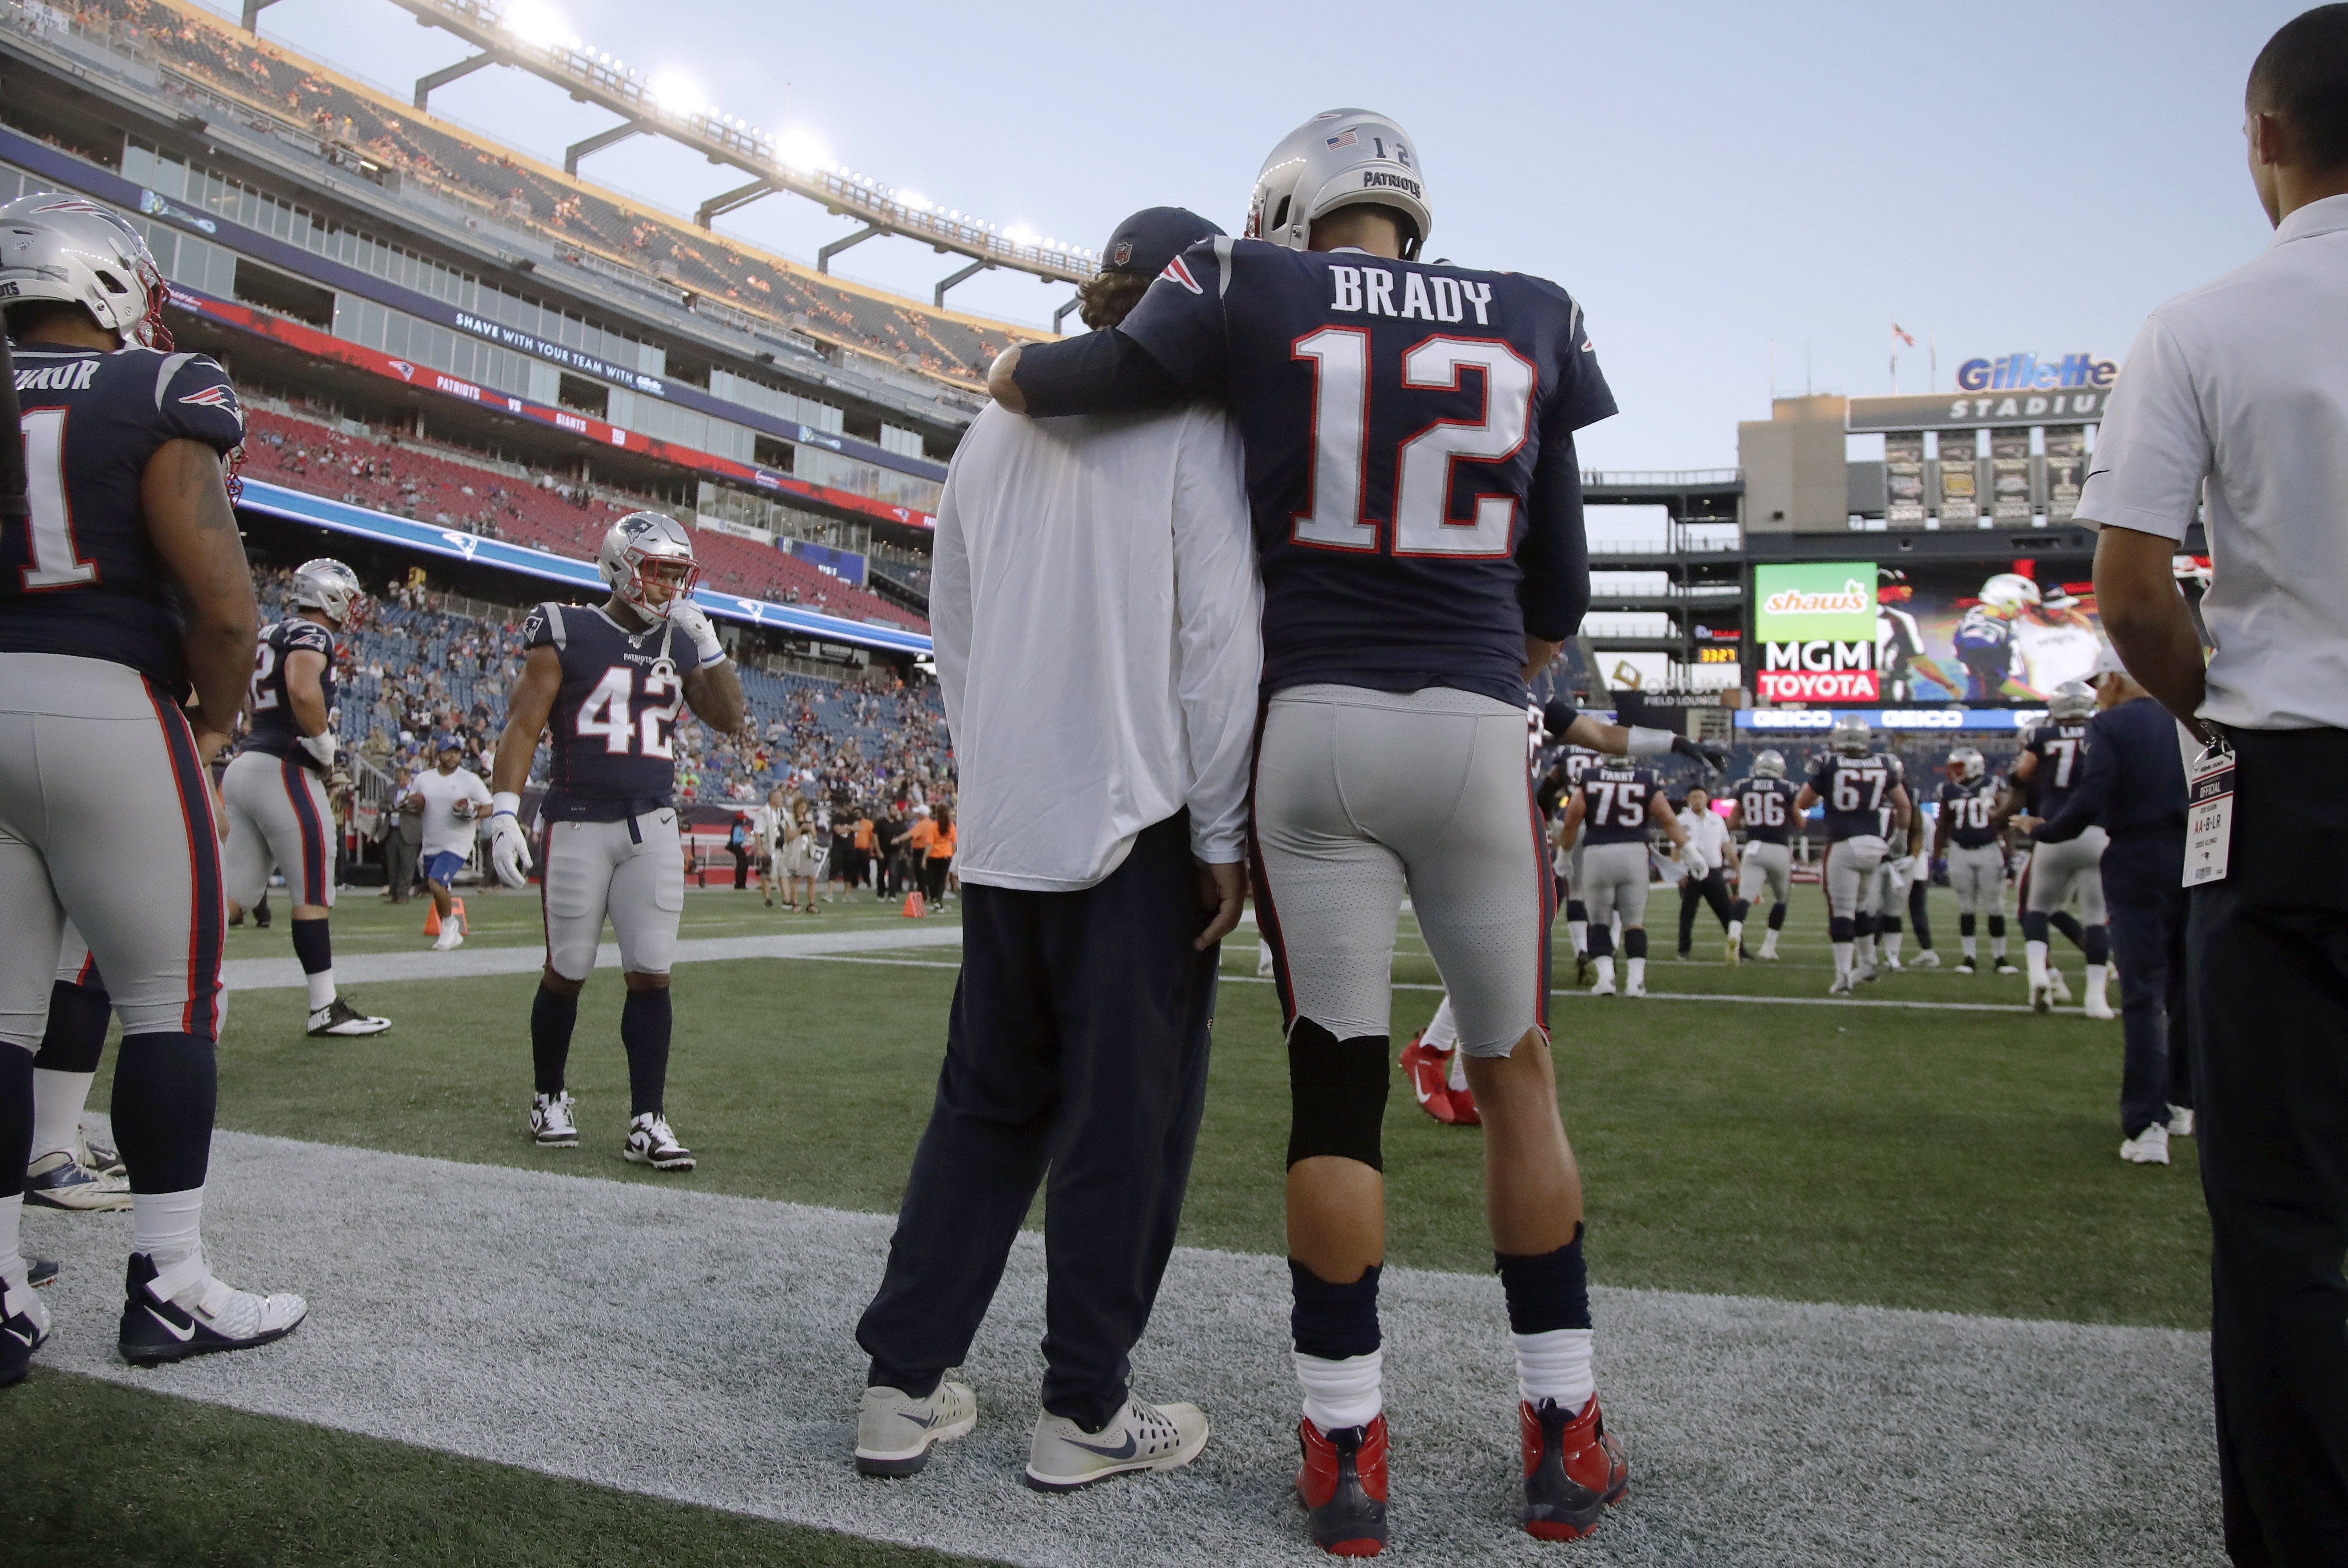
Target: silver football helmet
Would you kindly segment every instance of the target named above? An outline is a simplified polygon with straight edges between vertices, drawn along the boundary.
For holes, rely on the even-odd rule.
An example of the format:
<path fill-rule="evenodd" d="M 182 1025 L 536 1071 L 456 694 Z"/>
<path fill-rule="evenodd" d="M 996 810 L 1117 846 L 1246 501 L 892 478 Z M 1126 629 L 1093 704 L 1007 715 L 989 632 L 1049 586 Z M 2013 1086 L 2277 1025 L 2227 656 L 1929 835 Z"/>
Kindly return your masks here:
<path fill-rule="evenodd" d="M 1854 713 L 1847 713 L 1837 718 L 1831 729 L 1828 744 L 1832 751 L 1848 756 L 1863 756 L 1872 752 L 1874 748 L 1871 728 L 1865 719 Z"/>
<path fill-rule="evenodd" d="M 2057 686 L 2048 700 L 2049 717 L 2058 720 L 2077 720 L 2085 718 L 2093 712 L 2096 703 L 2095 692 L 2085 682 L 2074 680 L 2065 682 Z"/>
<path fill-rule="evenodd" d="M 1755 759 L 1752 768 L 1752 776 L 1758 778 L 1781 779 L 1785 776 L 1786 765 L 1784 756 L 1775 749 L 1763 750 Z"/>
<path fill-rule="evenodd" d="M 1986 579 L 1978 597 L 1982 603 L 2010 617 L 2024 609 L 2038 605 L 2042 599 L 2041 591 L 2034 580 L 2017 573 L 2006 572 L 1994 575 Z"/>
<path fill-rule="evenodd" d="M 1342 108 L 1323 112 L 1284 138 L 1265 159 L 1251 195 L 1245 235 L 1299 251 L 1308 250 L 1312 220 L 1341 207 L 1367 203 L 1392 209 L 1406 220 L 1404 259 L 1418 257 L 1431 230 L 1432 213 L 1412 139 L 1390 118 L 1365 109 Z"/>
<path fill-rule="evenodd" d="M 1985 758 L 1980 751 L 1968 745 L 1951 750 L 1944 765 L 1947 771 L 1957 782 L 1972 782 L 1981 779 L 1985 772 Z"/>
<path fill-rule="evenodd" d="M 0 208 L 0 302 L 55 302 L 83 306 L 101 327 L 120 334 L 126 343 L 169 351 L 172 340 L 160 317 L 169 287 L 143 241 L 126 220 L 99 204 L 71 193 L 53 191 L 23 197 Z"/>
<path fill-rule="evenodd" d="M 690 538 L 681 523 L 663 513 L 637 510 L 613 522 L 598 550 L 597 563 L 602 579 L 624 603 L 653 620 L 666 620 L 675 606 L 687 600 L 701 574 Z M 657 581 L 666 589 L 656 600 L 652 595 L 651 586 Z"/>
<path fill-rule="evenodd" d="M 362 618 L 367 595 L 355 571 L 343 562 L 328 558 L 318 558 L 302 563 L 294 572 L 294 603 L 299 608 L 318 610 L 335 630 L 348 630 Z"/>

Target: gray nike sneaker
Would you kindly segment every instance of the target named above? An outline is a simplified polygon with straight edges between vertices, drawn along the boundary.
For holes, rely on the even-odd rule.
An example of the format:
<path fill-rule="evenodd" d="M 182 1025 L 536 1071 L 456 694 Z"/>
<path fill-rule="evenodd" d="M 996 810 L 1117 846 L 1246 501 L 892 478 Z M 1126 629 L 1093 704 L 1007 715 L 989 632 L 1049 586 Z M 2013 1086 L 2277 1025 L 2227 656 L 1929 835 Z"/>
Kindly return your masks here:
<path fill-rule="evenodd" d="M 900 1478 L 912 1475 L 925 1466 L 932 1443 L 963 1436 L 974 1429 L 977 1412 L 973 1389 L 959 1379 L 960 1368 L 951 1368 L 930 1395 L 917 1399 L 894 1388 L 867 1387 L 860 1402 L 855 1454 L 858 1471 L 866 1476 Z"/>
<path fill-rule="evenodd" d="M 1115 1475 L 1139 1471 L 1168 1471 L 1188 1463 L 1203 1450 L 1210 1430 L 1207 1415 L 1193 1404 L 1176 1403 L 1156 1406 L 1129 1398 L 1123 1409 L 1098 1432 L 1087 1432 L 1069 1419 L 1041 1412 L 1034 1432 L 1025 1480 L 1030 1488 L 1049 1491 L 1073 1491 Z"/>

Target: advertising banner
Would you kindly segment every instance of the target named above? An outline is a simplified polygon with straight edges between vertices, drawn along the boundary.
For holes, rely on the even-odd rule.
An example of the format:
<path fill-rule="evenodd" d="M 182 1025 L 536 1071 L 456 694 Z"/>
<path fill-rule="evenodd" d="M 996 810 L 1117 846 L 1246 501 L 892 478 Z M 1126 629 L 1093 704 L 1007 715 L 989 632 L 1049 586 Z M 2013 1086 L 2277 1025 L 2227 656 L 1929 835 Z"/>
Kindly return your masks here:
<path fill-rule="evenodd" d="M 1976 433 L 1969 430 L 1943 432 L 1939 438 L 1940 487 L 1939 508 L 1943 526 L 1974 526 L 1981 518 L 1976 467 L 1978 451 Z"/>
<path fill-rule="evenodd" d="M 2085 426 L 2082 425 L 2048 426 L 2045 431 L 2046 505 L 2048 523 L 2068 522 L 2074 518 L 2086 465 Z"/>
<path fill-rule="evenodd" d="M 1910 559 L 1879 572 L 1877 668 L 1883 702 L 2040 704 L 2057 684 L 2086 676 L 2104 644 L 2086 562 L 2070 568 L 2070 578 L 2051 564 L 2019 559 L 2004 566 L 1952 563 L 1933 566 Z"/>
<path fill-rule="evenodd" d="M 1999 522 L 2028 522 L 2034 515 L 2030 479 L 2031 430 L 2027 427 L 2005 427 L 1990 432 L 1993 518 Z"/>
<path fill-rule="evenodd" d="M 1756 641 L 1762 645 L 1760 665 L 1755 675 L 1756 694 L 1767 701 L 1817 702 L 1875 702 L 1879 695 L 1876 671 L 1876 569 L 1872 561 L 1762 566 L 1756 569 L 1755 589 Z"/>
<path fill-rule="evenodd" d="M 1925 479 L 1925 445 L 1922 431 L 1890 433 L 1885 437 L 1887 522 L 1890 527 L 1918 526 L 1925 522 L 1928 509 Z"/>

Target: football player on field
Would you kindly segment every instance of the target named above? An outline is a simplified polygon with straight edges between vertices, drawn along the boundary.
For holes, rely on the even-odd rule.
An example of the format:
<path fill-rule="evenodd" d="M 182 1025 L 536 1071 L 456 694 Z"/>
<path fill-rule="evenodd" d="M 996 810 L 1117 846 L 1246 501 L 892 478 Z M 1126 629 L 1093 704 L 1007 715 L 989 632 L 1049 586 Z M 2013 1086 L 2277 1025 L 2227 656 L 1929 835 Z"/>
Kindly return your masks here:
<path fill-rule="evenodd" d="M 1797 814 L 1806 814 L 1813 804 L 1823 804 L 1828 842 L 1822 877 L 1828 904 L 1836 977 L 1828 995 L 1850 995 L 1853 988 L 1862 901 L 1876 872 L 1890 854 L 1879 813 L 1889 806 L 1891 830 L 1904 836 L 1911 810 L 1896 760 L 1875 748 L 1870 728 L 1863 718 L 1847 713 L 1837 719 L 1829 736 L 1829 750 L 1820 754 L 1794 804 Z"/>
<path fill-rule="evenodd" d="M 551 726 L 551 787 L 544 804 L 542 893 L 548 955 L 530 1022 L 537 1091 L 529 1115 L 531 1135 L 541 1147 L 575 1147 L 579 1135 L 564 1075 L 579 1002 L 608 915 L 620 949 L 625 990 L 620 1030 L 629 1065 L 632 1106 L 623 1154 L 658 1170 L 691 1171 L 696 1157 L 676 1139 L 664 1116 L 664 1087 L 672 1030 L 670 977 L 684 900 L 684 858 L 675 797 L 672 733 L 682 705 L 718 733 L 738 730 L 746 713 L 740 680 L 705 615 L 689 598 L 699 574 L 689 536 L 672 518 L 639 511 L 614 521 L 599 548 L 598 567 L 613 595 L 599 608 L 539 604 L 522 625 L 526 656 L 494 762 L 489 858 L 505 885 L 520 888 L 534 861 L 517 813 L 537 745 Z"/>
<path fill-rule="evenodd" d="M 1786 916 L 1790 887 L 1791 863 L 1788 838 L 1801 815 L 1793 808 L 1797 788 L 1785 779 L 1786 763 L 1780 753 L 1771 748 L 1756 756 L 1752 774 L 1732 785 L 1730 827 L 1746 833 L 1741 869 L 1727 940 L 1728 961 L 1735 964 L 1742 956 L 1743 927 L 1754 903 L 1766 888 L 1772 904 L 1758 958 L 1774 961 L 1779 958 L 1776 946 Z"/>
<path fill-rule="evenodd" d="M 103 206 L 69 195 L 44 192 L 0 207 L 0 289 L 15 359 L 0 369 L 0 898 L 12 925 L 0 954 L 0 1386 L 19 1380 L 51 1325 L 18 1248 L 23 1179 L 36 1116 L 33 1061 L 46 1027 L 67 919 L 88 942 L 124 1029 L 113 1084 L 112 1119 L 131 1186 L 132 1237 L 117 1348 L 139 1364 L 263 1345 L 295 1329 L 307 1310 L 300 1297 L 239 1292 L 211 1274 L 200 1231 L 214 1109 L 225 913 L 215 801 L 206 772 L 245 702 L 259 618 L 222 463 L 242 442 L 242 414 L 225 372 L 208 357 L 171 352 L 160 318 L 168 287 L 137 233 Z"/>
<path fill-rule="evenodd" d="M 1939 824 L 1946 848 L 1951 885 L 1958 901 L 1962 957 L 1955 971 L 1970 975 L 1978 972 L 1977 915 L 1986 908 L 1993 961 L 1998 973 L 2017 972 L 2007 960 L 2003 835 L 1998 821 L 1999 785 L 1987 773 L 1985 760 L 1977 749 L 1968 746 L 1952 749 L 1943 768 L 1949 777 L 1938 787 Z"/>
<path fill-rule="evenodd" d="M 250 687 L 250 732 L 221 783 L 230 830 L 223 853 L 231 918 L 264 898 L 272 869 L 285 871 L 292 900 L 292 939 L 309 988 L 307 1034 L 315 1037 L 366 1036 L 389 1029 L 389 1020 L 361 1014 L 336 993 L 328 919 L 335 899 L 335 825 L 329 797 L 343 778 L 336 767 L 336 738 L 334 733 L 335 632 L 354 629 L 363 614 L 366 598 L 355 574 L 340 561 L 321 558 L 304 562 L 294 573 L 294 616 L 263 629 Z"/>
<path fill-rule="evenodd" d="M 1385 1541 L 1386 1455 L 1376 1297 L 1385 1228 L 1379 1120 L 1388 1087 L 1389 969 L 1396 915 L 1406 888 L 1450 993 L 1485 1136 L 1489 1221 L 1516 1337 L 1525 1528 L 1542 1537 L 1584 1534 L 1625 1491 L 1627 1466 L 1601 1422 L 1592 1381 L 1580 1178 L 1558 1114 L 1547 1020 L 1551 882 L 1524 758 L 1527 686 L 1579 624 L 1590 591 L 1573 432 L 1615 409 L 1573 299 L 1544 280 L 1419 261 L 1432 214 L 1412 139 L 1385 117 L 1347 108 L 1320 115 L 1280 143 L 1259 173 L 1245 238 L 1208 240 L 1177 257 L 1120 326 L 1057 343 L 1024 345 L 995 362 L 989 388 L 1006 408 L 1040 415 L 1138 411 L 1200 398 L 1226 403 L 1241 425 L 1264 594 L 1264 693 L 1251 838 L 1259 917 L 1272 947 L 1290 1050 L 1293 1112 L 1287 1188 L 1296 1365 L 1304 1397 L 1299 1484 L 1317 1544 L 1338 1553 L 1372 1553 Z"/>
<path fill-rule="evenodd" d="M 2088 1018 L 2108 1020 L 2116 1016 L 2107 999 L 2108 942 L 2099 865 L 2108 837 L 2100 827 L 2089 826 L 2070 841 L 2035 845 L 2031 851 L 2022 919 L 2031 1004 L 2039 1012 L 2049 1010 L 2056 996 L 2049 970 L 2049 918 L 2077 896 L 2082 930 L 2079 941 L 2087 964 L 2083 1009 Z M 2047 721 L 2030 731 L 2016 759 L 2013 778 L 2016 792 L 2027 792 L 2027 815 L 2021 826 L 2053 817 L 2067 801 L 2082 774 L 2087 722 L 2095 710 L 2094 692 L 2080 681 L 2065 681 L 2050 696 Z"/>
<path fill-rule="evenodd" d="M 1650 825 L 1662 827 L 1680 852 L 1680 865 L 1688 876 L 1701 878 L 1710 869 L 1650 771 L 1637 766 L 1633 758 L 1619 753 L 1603 757 L 1599 766 L 1586 773 L 1561 821 L 1560 837 L 1583 844 L 1584 899 L 1592 915 L 1591 951 L 1598 979 L 1591 995 L 1616 995 L 1612 930 L 1619 916 L 1625 965 L 1623 996 L 1643 998 L 1647 941 L 1643 922 L 1650 885 Z"/>

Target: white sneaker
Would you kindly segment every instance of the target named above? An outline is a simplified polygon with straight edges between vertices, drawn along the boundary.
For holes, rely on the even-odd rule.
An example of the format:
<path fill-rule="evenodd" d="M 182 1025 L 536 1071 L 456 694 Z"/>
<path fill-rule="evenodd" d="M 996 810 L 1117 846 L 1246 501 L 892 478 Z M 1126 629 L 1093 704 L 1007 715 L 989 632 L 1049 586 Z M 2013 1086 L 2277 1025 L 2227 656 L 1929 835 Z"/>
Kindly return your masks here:
<path fill-rule="evenodd" d="M 2168 1164 L 2169 1161 L 2168 1145 L 2169 1132 L 2166 1124 L 2156 1122 L 2147 1127 L 2135 1137 L 2124 1141 L 2119 1151 L 2120 1157 L 2128 1163 Z"/>
<path fill-rule="evenodd" d="M 49 1311 L 25 1275 L 12 1278 L 0 1276 L 0 1388 L 13 1384 L 24 1378 L 31 1355 L 48 1339 L 53 1324 Z"/>
<path fill-rule="evenodd" d="M 695 1169 L 697 1160 L 692 1152 L 682 1145 L 660 1112 L 639 1114 L 632 1120 L 623 1155 L 632 1163 L 644 1163 L 659 1170 L 687 1171 Z"/>
<path fill-rule="evenodd" d="M 1612 996 L 1618 994 L 1614 979 L 1611 977 L 1602 977 L 1591 987 L 1590 994 L 1593 996 Z"/>
<path fill-rule="evenodd" d="M 2051 987 L 2042 984 L 2033 986 L 2030 989 L 2030 1005 L 2034 1012 L 2043 1014 L 2050 1012 L 2053 999 Z"/>
<path fill-rule="evenodd" d="M 265 1296 L 232 1288 L 212 1275 L 201 1249 L 160 1272 L 149 1255 L 133 1253 L 129 1260 L 118 1349 L 133 1365 L 150 1365 L 207 1353 L 254 1348 L 293 1333 L 306 1316 L 306 1304 L 299 1295 L 275 1294 Z"/>
<path fill-rule="evenodd" d="M 465 938 L 461 929 L 453 918 L 444 922 L 440 933 L 434 942 L 432 951 L 448 951 L 461 946 Z"/>
<path fill-rule="evenodd" d="M 1928 948 L 1921 951 L 1910 961 L 1910 967 L 1917 968 L 1936 968 L 1941 967 L 1941 960 L 1936 951 Z"/>
<path fill-rule="evenodd" d="M 2047 980 L 2053 995 L 2053 999 L 2056 1003 L 2066 1004 L 2072 1000 L 2071 990 L 2060 969 L 2050 965 L 2047 973 Z"/>
<path fill-rule="evenodd" d="M 541 1147 L 574 1147 L 578 1141 L 573 1108 L 575 1103 L 572 1095 L 566 1091 L 555 1096 L 536 1094 L 530 1115 L 530 1125 L 534 1141 Z"/>
<path fill-rule="evenodd" d="M 2195 1131 L 2195 1113 L 2193 1108 L 2170 1105 L 2170 1116 L 2166 1128 L 2170 1137 L 2194 1136 Z"/>
<path fill-rule="evenodd" d="M 960 1368 L 951 1368 L 930 1395 L 917 1399 L 894 1388 L 867 1387 L 860 1400 L 855 1451 L 856 1468 L 861 1475 L 900 1479 L 915 1473 L 926 1464 L 932 1444 L 964 1436 L 974 1429 L 977 1412 L 973 1389 L 960 1379 Z"/>
<path fill-rule="evenodd" d="M 1643 979 L 1626 982 L 1622 994 L 1627 999 L 1643 999 L 1649 996 Z"/>
<path fill-rule="evenodd" d="M 1858 966 L 1851 979 L 1855 984 L 1874 983 L 1878 977 L 1878 971 L 1872 964 Z"/>
<path fill-rule="evenodd" d="M 310 1012 L 305 1032 L 312 1037 L 365 1037 L 387 1030 L 392 1025 L 387 1018 L 366 1015 L 352 1008 L 345 998 L 338 996 L 324 1007 Z"/>
<path fill-rule="evenodd" d="M 2118 1016 L 2101 989 L 2093 989 L 2088 992 L 2083 1004 L 2084 1016 L 2091 1020 L 2109 1020 Z"/>
<path fill-rule="evenodd" d="M 26 1205 L 88 1213 L 118 1211 L 131 1207 L 131 1193 L 126 1177 L 100 1173 L 83 1165 L 72 1152 L 52 1152 L 29 1163 L 24 1184 L 24 1201 Z"/>
<path fill-rule="evenodd" d="M 1257 958 L 1256 973 L 1258 977 L 1267 977 L 1274 974 L 1274 963 L 1272 952 L 1268 943 L 1260 945 Z"/>
<path fill-rule="evenodd" d="M 1129 1398 L 1122 1410 L 1097 1432 L 1087 1432 L 1070 1419 L 1041 1412 L 1034 1432 L 1025 1479 L 1030 1488 L 1051 1491 L 1072 1491 L 1115 1475 L 1139 1471 L 1165 1471 L 1189 1463 L 1202 1450 L 1211 1430 L 1206 1415 L 1197 1406 L 1182 1402 L 1155 1406 Z"/>
<path fill-rule="evenodd" d="M 1852 979 L 1849 977 L 1837 977 L 1827 994 L 1830 997 L 1838 995 L 1849 996 L 1853 994 Z"/>
<path fill-rule="evenodd" d="M 1902 971 L 1904 966 L 1902 960 L 1898 956 L 1887 956 L 1882 966 L 1892 973 L 1898 973 Z"/>

